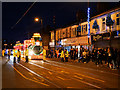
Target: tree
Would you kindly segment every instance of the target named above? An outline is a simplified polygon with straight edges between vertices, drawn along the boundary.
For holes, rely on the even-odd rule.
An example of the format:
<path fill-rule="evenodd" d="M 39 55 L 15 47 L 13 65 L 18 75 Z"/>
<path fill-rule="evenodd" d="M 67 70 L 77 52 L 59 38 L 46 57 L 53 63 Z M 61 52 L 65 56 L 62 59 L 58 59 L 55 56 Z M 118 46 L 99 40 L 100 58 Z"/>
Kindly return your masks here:
<path fill-rule="evenodd" d="M 111 18 L 111 14 L 108 14 L 106 18 L 106 25 L 109 26 L 109 30 L 111 30 L 111 27 L 114 23 L 112 19 Z"/>
<path fill-rule="evenodd" d="M 95 20 L 93 24 L 92 28 L 95 29 L 96 32 L 96 29 L 99 29 L 99 27 L 96 20 Z"/>

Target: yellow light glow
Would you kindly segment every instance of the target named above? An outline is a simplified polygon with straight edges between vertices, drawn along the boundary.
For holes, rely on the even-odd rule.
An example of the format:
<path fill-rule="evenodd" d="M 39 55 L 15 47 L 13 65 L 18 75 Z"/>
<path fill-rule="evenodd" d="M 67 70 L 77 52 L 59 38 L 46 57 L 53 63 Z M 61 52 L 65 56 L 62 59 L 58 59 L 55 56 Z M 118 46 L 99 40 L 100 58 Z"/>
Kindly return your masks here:
<path fill-rule="evenodd" d="M 35 18 L 35 21 L 38 22 L 39 20 L 39 18 Z"/>

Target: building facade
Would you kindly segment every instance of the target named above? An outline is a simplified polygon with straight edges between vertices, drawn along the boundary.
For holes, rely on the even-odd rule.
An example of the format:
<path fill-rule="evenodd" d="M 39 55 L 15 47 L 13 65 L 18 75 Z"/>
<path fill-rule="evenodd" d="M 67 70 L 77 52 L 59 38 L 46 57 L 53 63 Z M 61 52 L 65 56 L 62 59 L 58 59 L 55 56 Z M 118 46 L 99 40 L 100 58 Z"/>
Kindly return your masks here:
<path fill-rule="evenodd" d="M 113 47 L 120 48 L 119 45 L 120 47 L 120 8 L 116 8 L 118 9 L 110 10 L 108 11 L 100 14 L 93 17 L 91 17 L 90 22 L 90 34 L 88 37 L 88 24 L 87 20 L 86 22 L 79 23 L 79 25 L 74 25 L 63 28 L 60 28 L 56 29 L 56 38 L 54 38 L 54 31 L 51 31 L 51 40 L 50 45 L 54 46 L 55 48 L 54 43 L 56 43 L 56 46 L 57 48 L 62 47 L 65 49 L 68 49 L 68 51 L 72 48 L 76 48 L 80 49 L 80 47 L 83 47 L 87 49 L 92 50 L 93 45 L 95 47 L 102 48 L 111 46 Z M 56 39 L 56 42 L 54 42 L 54 39 Z"/>

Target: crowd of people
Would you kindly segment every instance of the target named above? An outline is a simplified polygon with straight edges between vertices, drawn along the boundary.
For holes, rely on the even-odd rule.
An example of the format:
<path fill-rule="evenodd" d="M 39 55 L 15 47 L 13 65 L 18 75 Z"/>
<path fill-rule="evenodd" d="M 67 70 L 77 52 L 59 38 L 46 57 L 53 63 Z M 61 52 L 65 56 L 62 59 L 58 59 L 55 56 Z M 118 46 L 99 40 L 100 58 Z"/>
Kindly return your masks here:
<path fill-rule="evenodd" d="M 52 58 L 61 58 L 61 61 L 63 62 L 65 62 L 63 61 L 68 62 L 68 59 L 75 60 L 76 60 L 77 58 L 78 62 L 87 63 L 90 61 L 94 62 L 97 66 L 98 67 L 99 65 L 104 66 L 102 65 L 107 65 L 109 68 L 114 69 L 119 69 L 120 63 L 120 50 L 113 48 L 108 47 L 106 48 L 93 48 L 93 50 L 91 51 L 87 50 L 89 49 L 80 48 L 80 56 L 78 59 L 78 49 L 74 49 L 72 48 L 68 53 L 67 49 L 63 50 L 65 49 L 50 50 L 47 51 L 47 56 L 45 57 Z"/>
<path fill-rule="evenodd" d="M 74 60 L 78 60 L 78 64 L 79 62 L 83 63 L 87 63 L 91 61 L 94 62 L 95 65 L 100 66 L 101 64 L 101 66 L 105 65 L 112 69 L 119 69 L 120 63 L 120 50 L 113 48 L 107 47 L 109 48 L 93 48 L 93 50 L 91 51 L 87 49 L 81 48 L 80 47 L 79 59 L 78 56 L 78 49 L 74 49 L 72 48 L 68 53 L 68 51 L 66 48 L 65 50 L 60 48 L 61 49 L 53 50 L 47 50 L 43 49 L 43 60 L 47 59 L 46 58 L 46 57 L 49 58 L 60 58 L 62 62 L 68 62 L 68 59 Z M 20 62 L 21 54 L 21 52 L 19 50 L 15 51 L 17 50 L 13 50 L 13 62 L 16 63 L 16 56 L 17 58 L 18 63 Z M 27 63 L 28 61 L 28 50 L 26 47 L 25 52 L 25 59 Z M 9 48 L 8 51 L 8 59 L 10 59 L 11 52 Z M 5 50 L 2 51 L 2 56 L 4 56 Z"/>

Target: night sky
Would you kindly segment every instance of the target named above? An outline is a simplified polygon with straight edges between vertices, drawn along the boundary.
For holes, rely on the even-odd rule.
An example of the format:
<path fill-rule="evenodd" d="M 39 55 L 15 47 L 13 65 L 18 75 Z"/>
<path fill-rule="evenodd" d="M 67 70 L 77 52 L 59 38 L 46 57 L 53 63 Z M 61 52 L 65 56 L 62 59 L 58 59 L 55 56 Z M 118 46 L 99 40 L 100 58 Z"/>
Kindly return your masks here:
<path fill-rule="evenodd" d="M 32 8 L 29 11 L 16 26 L 12 29 L 11 28 L 25 12 L 30 6 L 33 3 L 31 2 L 6 2 L 2 3 L 2 35 L 3 39 L 7 39 L 8 41 L 12 40 L 16 41 L 18 40 L 22 41 L 26 39 L 27 39 L 27 32 L 35 32 L 40 29 L 40 24 L 33 21 L 36 16 L 41 17 L 42 17 L 43 21 L 43 23 L 44 27 L 48 25 L 53 26 L 53 16 L 57 17 L 56 18 L 56 25 L 57 27 L 61 27 L 67 24 L 76 20 L 76 13 L 78 10 L 82 10 L 85 11 L 86 14 L 87 12 L 88 3 L 78 2 L 64 3 L 66 2 L 61 3 L 57 2 L 58 3 L 48 2 L 36 2 Z M 91 16 L 93 16 L 99 13 L 97 6 L 98 3 L 97 3 L 93 2 L 95 3 L 90 3 L 90 5 L 89 5 L 91 9 L 90 11 Z M 101 6 L 100 5 L 102 12 L 104 9 L 104 11 L 114 7 L 118 5 L 118 3 L 113 3 L 114 2 L 105 4 L 100 4 Z"/>

